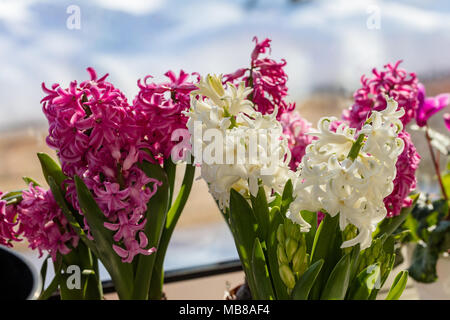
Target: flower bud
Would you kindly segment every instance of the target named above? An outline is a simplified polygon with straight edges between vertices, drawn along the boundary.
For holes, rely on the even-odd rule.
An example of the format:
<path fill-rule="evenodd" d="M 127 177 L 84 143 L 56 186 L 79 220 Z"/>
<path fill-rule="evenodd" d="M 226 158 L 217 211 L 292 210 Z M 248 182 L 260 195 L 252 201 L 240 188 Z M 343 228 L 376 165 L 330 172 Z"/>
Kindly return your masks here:
<path fill-rule="evenodd" d="M 284 249 L 281 244 L 278 244 L 277 249 L 277 256 L 279 265 L 286 264 L 290 263 L 289 262 Z"/>
<path fill-rule="evenodd" d="M 219 77 L 211 75 L 208 75 L 207 77 L 207 81 L 210 86 L 215 92 L 218 96 L 223 96 L 225 93 L 222 83 L 221 79 Z"/>
<path fill-rule="evenodd" d="M 291 270 L 288 266 L 283 264 L 283 265 L 280 266 L 279 271 L 281 279 L 288 289 L 293 289 L 295 285 L 296 281 L 295 282 L 295 277 Z"/>
<path fill-rule="evenodd" d="M 285 241 L 285 249 L 288 260 L 291 261 L 294 255 L 297 250 L 298 246 L 298 242 L 294 239 L 289 237 Z"/>
<path fill-rule="evenodd" d="M 283 224 L 281 224 L 278 226 L 277 233 L 277 239 L 280 244 L 283 244 L 285 240 L 284 228 Z"/>
<path fill-rule="evenodd" d="M 293 270 L 294 272 L 299 274 L 300 276 L 306 269 L 307 262 L 306 259 L 306 247 L 304 246 L 300 246 L 294 255 L 294 256 L 292 260 Z"/>
<path fill-rule="evenodd" d="M 285 221 L 284 228 L 286 237 L 290 237 L 298 241 L 299 240 L 301 235 L 300 230 L 300 226 L 292 222 L 288 219 Z"/>

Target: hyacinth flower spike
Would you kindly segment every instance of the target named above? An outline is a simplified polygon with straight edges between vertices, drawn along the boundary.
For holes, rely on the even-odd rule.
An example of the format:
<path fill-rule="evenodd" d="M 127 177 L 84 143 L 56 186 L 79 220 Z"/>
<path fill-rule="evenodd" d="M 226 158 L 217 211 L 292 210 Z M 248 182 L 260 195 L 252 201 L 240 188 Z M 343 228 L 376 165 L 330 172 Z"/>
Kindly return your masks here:
<path fill-rule="evenodd" d="M 30 241 L 34 248 L 49 252 L 56 267 L 61 260 L 77 266 L 86 261 L 91 263 L 88 269 L 83 267 L 85 277 L 92 273 L 98 281 L 97 258 L 104 265 L 111 277 L 120 299 L 162 299 L 163 262 L 170 238 L 190 193 L 194 175 L 194 166 L 186 164 L 184 180 L 177 196 L 173 193 L 177 163 L 185 158 L 186 148 L 179 148 L 173 152 L 179 141 L 171 137 L 189 138 L 175 132 L 184 127 L 187 119 L 181 112 L 189 107 L 189 94 L 194 87 L 189 74 L 181 71 L 179 76 L 172 72 L 167 72 L 168 82 L 139 84 L 141 91 L 130 105 L 124 94 L 112 84 L 106 81 L 107 75 L 99 78 L 93 68 L 87 68 L 91 79 L 78 84 L 74 80 L 66 90 L 57 84 L 50 87 L 42 86 L 46 95 L 42 100 L 44 113 L 49 121 L 48 145 L 56 151 L 60 164 L 44 153 L 38 155 L 45 178 L 51 189 L 45 192 L 37 187 L 11 194 L 3 195 L 1 200 L 0 243 L 10 245 L 21 233 Z M 56 285 L 47 288 L 45 298 L 58 288 L 62 271 L 58 269 L 55 273 Z M 101 298 L 101 286 L 97 283 L 95 288 Z M 82 249 L 87 252 L 87 258 L 83 258 L 80 253 Z M 61 289 L 62 298 L 76 298 L 64 295 Z M 36 197 L 40 201 L 29 202 Z M 76 299 L 88 298 L 82 295 Z M 41 211 L 50 208 L 46 213 Z"/>

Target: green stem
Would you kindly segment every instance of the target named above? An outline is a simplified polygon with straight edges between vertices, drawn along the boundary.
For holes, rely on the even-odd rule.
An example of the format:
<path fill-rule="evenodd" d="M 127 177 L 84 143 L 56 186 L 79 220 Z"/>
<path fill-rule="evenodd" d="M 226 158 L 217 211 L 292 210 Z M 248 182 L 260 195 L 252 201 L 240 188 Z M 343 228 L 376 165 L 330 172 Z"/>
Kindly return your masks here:
<path fill-rule="evenodd" d="M 441 190 L 443 196 L 445 200 L 449 200 L 443 184 L 439 168 L 439 164 L 437 161 L 433 148 L 431 144 L 431 139 L 428 132 L 428 127 L 427 125 L 425 132 L 426 139 L 429 149 L 434 168 L 436 173 Z"/>
<path fill-rule="evenodd" d="M 442 195 L 443 195 L 444 199 L 448 202 L 448 196 L 444 187 L 441 175 L 439 166 L 439 162 L 436 158 L 436 156 L 431 143 L 431 138 L 428 131 L 428 126 L 426 126 L 425 131 L 425 135 L 431 157 L 433 164 L 438 180 Z M 449 212 L 447 212 L 446 220 L 450 220 L 450 209 L 449 207 Z"/>
<path fill-rule="evenodd" d="M 347 157 L 353 161 L 356 159 L 363 145 L 363 142 L 365 138 L 365 136 L 364 134 L 360 134 L 355 142 L 352 146 Z"/>

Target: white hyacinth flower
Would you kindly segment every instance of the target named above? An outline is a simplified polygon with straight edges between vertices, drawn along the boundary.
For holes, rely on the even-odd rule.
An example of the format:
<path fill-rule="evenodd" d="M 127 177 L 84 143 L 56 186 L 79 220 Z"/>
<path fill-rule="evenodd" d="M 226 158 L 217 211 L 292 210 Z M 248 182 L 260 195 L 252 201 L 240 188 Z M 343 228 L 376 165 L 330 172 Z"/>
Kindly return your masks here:
<path fill-rule="evenodd" d="M 210 141 L 206 141 L 203 134 L 210 129 L 215 129 L 217 134 L 223 138 L 221 143 L 215 145 L 214 155 L 221 155 L 211 161 L 204 157 L 200 160 L 201 155 L 194 153 L 195 161 L 201 165 L 201 177 L 207 182 L 210 192 L 217 201 L 221 209 L 229 207 L 230 191 L 234 189 L 247 197 L 257 195 L 261 180 L 269 202 L 273 197 L 273 191 L 281 194 L 288 179 L 295 179 L 295 173 L 289 170 L 290 153 L 287 140 L 284 136 L 282 126 L 276 119 L 277 109 L 271 115 L 263 115 L 255 110 L 251 101 L 246 98 L 253 91 L 242 82 L 237 87 L 230 83 L 223 85 L 221 76 L 209 75 L 199 81 L 198 90 L 191 93 L 191 109 L 185 113 L 188 117 L 187 127 L 191 135 L 191 143 L 194 150 L 197 148 L 204 151 L 209 150 Z M 226 155 L 233 155 L 233 161 L 227 161 Z M 196 129 L 202 132 L 196 135 Z"/>
<path fill-rule="evenodd" d="M 393 181 L 396 175 L 396 162 L 404 147 L 403 140 L 397 137 L 402 128 L 400 118 L 404 113 L 403 109 L 397 110 L 398 104 L 392 99 L 387 97 L 387 106 L 385 110 L 372 112 L 371 116 L 359 132 L 341 123 L 335 133 L 329 129 L 333 118 L 322 118 L 318 123 L 318 131 L 312 134 L 319 138 L 313 141 L 306 149 L 306 153 L 298 169 L 298 177 L 294 189 L 294 200 L 290 206 L 288 217 L 306 229 L 308 225 L 301 217 L 300 210 L 316 211 L 324 211 L 333 217 L 339 214 L 339 226 L 342 231 L 349 224 L 356 226 L 359 232 L 355 238 L 344 242 L 342 248 L 353 246 L 359 243 L 362 249 L 369 247 L 372 241 L 372 234 L 378 223 L 384 219 L 387 213 L 383 200 L 393 191 Z"/>

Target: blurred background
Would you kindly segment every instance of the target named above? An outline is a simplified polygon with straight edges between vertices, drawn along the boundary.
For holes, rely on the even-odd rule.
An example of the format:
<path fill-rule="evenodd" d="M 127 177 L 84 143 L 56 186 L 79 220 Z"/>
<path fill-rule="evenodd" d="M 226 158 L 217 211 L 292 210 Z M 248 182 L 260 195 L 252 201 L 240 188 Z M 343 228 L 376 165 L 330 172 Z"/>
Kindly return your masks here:
<path fill-rule="evenodd" d="M 167 70 L 207 73 L 228 73 L 249 65 L 253 37 L 272 39 L 272 56 L 276 59 L 286 58 L 290 101 L 296 101 L 299 112 L 313 124 L 323 115 L 340 115 L 342 110 L 351 105 L 353 92 L 358 88 L 361 74 L 370 74 L 372 67 L 382 68 L 386 63 L 403 59 L 402 67 L 417 74 L 426 87 L 429 95 L 450 91 L 450 2 L 443 0 L 406 0 L 402 1 L 372 0 L 296 0 L 167 0 L 84 0 L 80 1 L 0 0 L 0 191 L 24 188 L 21 177 L 26 175 L 44 182 L 35 153 L 41 151 L 55 155 L 45 144 L 47 125 L 40 103 L 42 96 L 41 83 L 68 85 L 70 81 L 89 79 L 85 68 L 92 65 L 100 75 L 110 73 L 109 79 L 132 100 L 138 91 L 136 80 L 150 74 L 160 81 Z M 189 201 L 175 232 L 166 260 L 166 269 L 170 270 L 238 258 L 232 238 L 203 181 L 197 180 L 194 185 Z M 418 174 L 420 186 L 426 188 L 433 176 L 422 132 L 413 132 L 413 139 L 423 159 Z M 41 263 L 35 252 L 29 252 L 25 243 L 15 247 L 33 259 L 39 268 Z M 433 127 L 446 133 L 441 116 L 436 115 L 431 122 Z"/>

